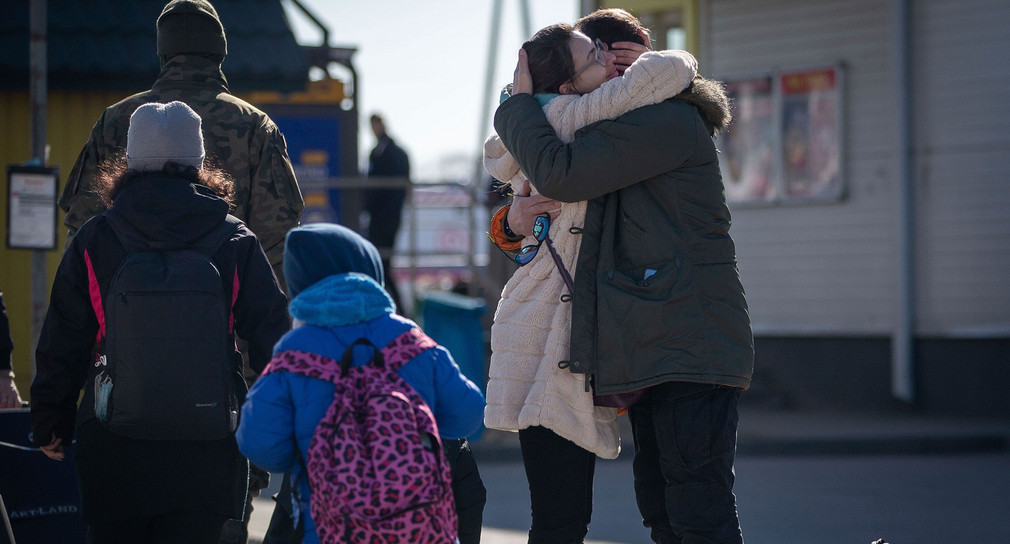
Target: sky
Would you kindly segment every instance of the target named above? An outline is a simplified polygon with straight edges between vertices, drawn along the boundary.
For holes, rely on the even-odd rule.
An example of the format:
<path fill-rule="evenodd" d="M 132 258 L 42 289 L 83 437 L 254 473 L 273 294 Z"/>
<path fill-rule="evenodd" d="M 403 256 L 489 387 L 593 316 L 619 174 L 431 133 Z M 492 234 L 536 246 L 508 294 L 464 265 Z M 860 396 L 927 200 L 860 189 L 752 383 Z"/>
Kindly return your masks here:
<path fill-rule="evenodd" d="M 389 134 L 409 153 L 414 181 L 442 181 L 473 177 L 484 138 L 490 133 L 499 88 L 512 80 L 518 50 L 529 35 L 522 29 L 520 0 L 502 0 L 492 101 L 487 113 L 482 111 L 491 32 L 492 0 L 300 0 L 330 31 L 329 45 L 358 49 L 352 59 L 362 86 L 359 101 L 359 155 L 365 157 L 375 142 L 367 121 L 372 112 L 383 115 Z M 545 26 L 560 22 L 573 23 L 578 14 L 578 0 L 528 0 L 530 34 Z M 304 45 L 321 45 L 321 32 L 290 2 L 283 2 L 297 40 Z M 482 123 L 486 123 L 488 133 L 481 135 Z"/>

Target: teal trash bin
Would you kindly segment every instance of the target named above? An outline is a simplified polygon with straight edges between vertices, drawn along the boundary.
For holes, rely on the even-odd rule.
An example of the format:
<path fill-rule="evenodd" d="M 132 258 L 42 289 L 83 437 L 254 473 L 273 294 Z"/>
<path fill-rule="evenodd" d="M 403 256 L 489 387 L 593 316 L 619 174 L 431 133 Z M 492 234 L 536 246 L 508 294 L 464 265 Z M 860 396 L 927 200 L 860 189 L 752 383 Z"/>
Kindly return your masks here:
<path fill-rule="evenodd" d="M 486 385 L 485 368 L 485 343 L 482 317 L 486 310 L 486 305 L 483 299 L 442 291 L 430 291 L 423 294 L 420 301 L 422 308 L 421 314 L 422 326 L 425 333 L 449 351 L 465 376 L 475 383 L 484 394 Z M 476 441 L 483 430 L 483 426 L 475 433 L 467 437 L 470 441 Z"/>

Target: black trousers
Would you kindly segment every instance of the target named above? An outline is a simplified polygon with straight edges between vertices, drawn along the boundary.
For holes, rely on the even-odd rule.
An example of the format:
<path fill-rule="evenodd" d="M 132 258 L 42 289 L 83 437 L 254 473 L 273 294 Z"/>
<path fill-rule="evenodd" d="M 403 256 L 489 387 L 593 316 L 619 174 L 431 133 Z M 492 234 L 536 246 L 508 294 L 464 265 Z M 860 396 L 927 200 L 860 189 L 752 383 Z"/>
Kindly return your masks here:
<path fill-rule="evenodd" d="M 738 417 L 737 406 L 741 390 L 733 387 L 682 382 L 668 382 L 648 388 L 642 398 L 629 410 L 635 443 L 634 474 L 636 498 L 645 526 L 650 528 L 653 542 L 665 544 L 743 544 L 733 488 L 734 481 L 734 463 Z"/>
<path fill-rule="evenodd" d="M 364 207 L 370 217 L 367 239 L 375 245 L 382 254 L 381 260 L 384 270 L 385 282 L 385 288 L 393 299 L 398 313 L 404 312 L 400 297 L 399 290 L 392 278 L 391 257 L 397 235 L 401 224 L 403 207 L 406 193 L 405 189 L 372 189 L 365 192 L 364 197 Z"/>
<path fill-rule="evenodd" d="M 596 455 L 544 427 L 534 426 L 519 431 L 520 444 L 530 492 L 532 521 L 528 540 L 528 544 L 573 544 L 582 543 L 587 533 L 592 514 L 593 486 Z"/>
<path fill-rule="evenodd" d="M 486 502 L 486 489 L 483 483 L 473 454 L 466 439 L 448 439 L 442 438 L 443 448 L 448 460 L 451 470 L 454 500 L 458 521 L 458 535 L 460 544 L 479 544 L 481 536 L 483 513 Z"/>
<path fill-rule="evenodd" d="M 138 543 L 157 544 L 177 544 L 181 543 L 204 544 L 216 544 L 227 516 L 210 512 L 171 512 L 163 515 L 139 518 L 116 522 L 93 523 L 88 525 L 87 544 L 134 544 Z"/>

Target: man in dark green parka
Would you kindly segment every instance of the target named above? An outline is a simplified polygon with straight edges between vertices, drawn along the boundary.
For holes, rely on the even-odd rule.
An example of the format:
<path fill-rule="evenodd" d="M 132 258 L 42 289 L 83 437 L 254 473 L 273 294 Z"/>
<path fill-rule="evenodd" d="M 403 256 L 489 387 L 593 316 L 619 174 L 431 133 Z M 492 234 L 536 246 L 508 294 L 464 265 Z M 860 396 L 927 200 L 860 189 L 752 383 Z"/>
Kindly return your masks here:
<path fill-rule="evenodd" d="M 738 395 L 749 386 L 753 367 L 753 340 L 747 306 L 737 267 L 733 240 L 729 234 L 730 221 L 711 127 L 691 103 L 675 98 L 582 128 L 570 145 L 558 139 L 535 99 L 522 91 L 517 78 L 514 94 L 495 112 L 495 130 L 541 195 L 563 202 L 589 201 L 575 274 L 570 361 L 560 362 L 574 372 L 592 375 L 596 395 L 643 392 L 629 412 L 635 437 L 635 488 L 640 510 L 655 542 L 727 543 L 742 542 L 733 489 Z"/>

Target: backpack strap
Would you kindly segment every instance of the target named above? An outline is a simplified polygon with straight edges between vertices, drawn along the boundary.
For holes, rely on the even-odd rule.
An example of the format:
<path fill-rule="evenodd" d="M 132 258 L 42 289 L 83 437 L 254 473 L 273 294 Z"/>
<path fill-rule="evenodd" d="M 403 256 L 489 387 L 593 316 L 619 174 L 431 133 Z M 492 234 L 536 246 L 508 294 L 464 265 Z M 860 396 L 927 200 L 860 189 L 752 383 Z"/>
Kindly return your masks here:
<path fill-rule="evenodd" d="M 353 352 L 355 347 L 360 345 L 371 347 L 374 354 L 369 363 L 381 368 L 385 368 L 385 360 L 382 352 L 367 338 L 361 337 L 356 340 L 345 349 L 340 361 L 341 377 L 346 377 L 353 364 Z"/>
<path fill-rule="evenodd" d="M 418 327 L 412 327 L 396 337 L 380 350 L 367 338 L 359 338 L 346 348 L 340 360 L 341 376 L 346 377 L 353 364 L 353 351 L 356 346 L 368 346 L 374 350 L 374 355 L 369 364 L 395 372 L 418 355 L 439 345 Z"/>
<path fill-rule="evenodd" d="M 389 342 L 381 351 L 389 370 L 396 371 L 423 352 L 438 346 L 436 342 L 428 336 L 418 327 L 412 327 Z"/>
<path fill-rule="evenodd" d="M 96 346 L 100 345 L 105 336 L 105 317 L 102 296 L 89 252 L 86 248 L 84 251 L 84 258 L 87 270 L 89 296 L 99 327 L 96 336 Z"/>

